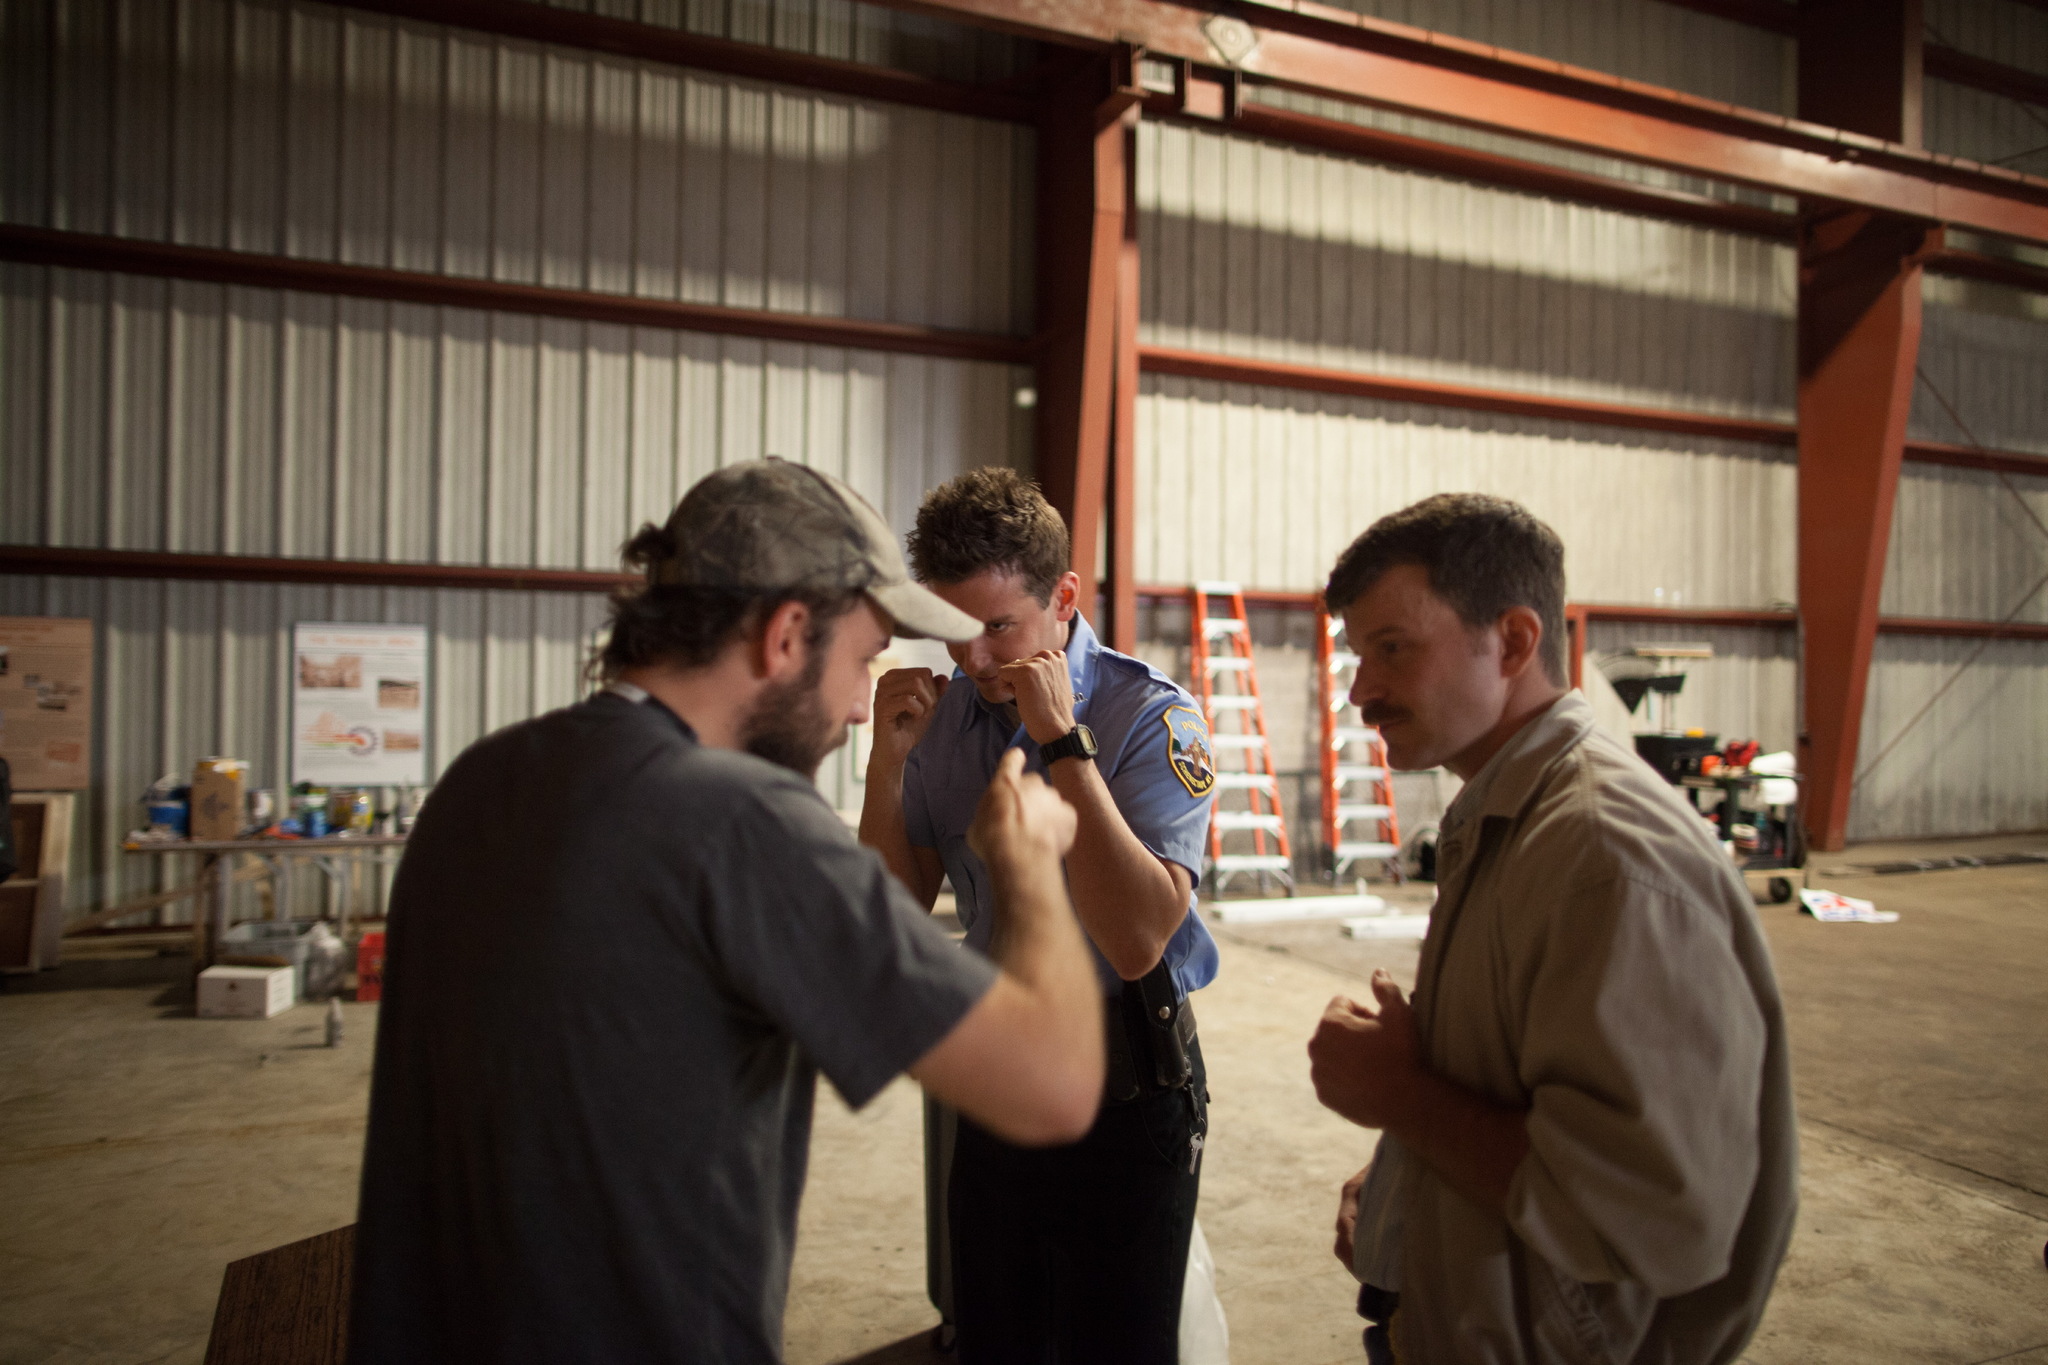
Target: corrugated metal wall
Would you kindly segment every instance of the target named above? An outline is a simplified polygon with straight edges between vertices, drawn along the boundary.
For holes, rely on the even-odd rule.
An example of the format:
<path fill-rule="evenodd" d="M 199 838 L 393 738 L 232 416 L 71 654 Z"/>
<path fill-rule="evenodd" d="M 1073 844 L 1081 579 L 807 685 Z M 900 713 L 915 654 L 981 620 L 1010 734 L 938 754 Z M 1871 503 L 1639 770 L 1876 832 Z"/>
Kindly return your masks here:
<path fill-rule="evenodd" d="M 842 475 L 904 526 L 924 488 L 968 463 L 1008 460 L 1029 438 L 1012 399 L 1029 372 L 996 365 L 493 313 L 22 266 L 0 266 L 0 359 L 9 457 L 0 487 L 0 537 L 13 543 L 547 567 L 616 567 L 618 545 L 642 520 L 664 517 L 684 489 L 714 467 L 771 453 L 802 460 Z"/>
<path fill-rule="evenodd" d="M 1157 344 L 1534 392 L 1786 420 L 1792 413 L 1792 253 L 1769 243 L 1193 129 L 1148 125 L 1141 130 L 1139 182 L 1145 267 L 1143 340 Z M 1640 601 L 1654 587 L 1676 604 L 1754 607 L 1794 594 L 1793 469 L 1784 449 L 1151 376 L 1142 395 L 1139 477 L 1152 516 L 1140 522 L 1139 577 L 1172 583 L 1214 575 L 1272 588 L 1314 588 L 1337 553 L 1372 518 L 1439 490 L 1478 488 L 1520 498 L 1558 526 L 1572 554 L 1573 593 L 1586 601 Z"/>
<path fill-rule="evenodd" d="M 1877 645 L 1859 749 L 1856 796 L 1851 808 L 1851 839 L 1900 838 L 2048 829 L 2048 745 L 2042 737 L 2048 714 L 2048 643 L 1880 635 Z"/>
<path fill-rule="evenodd" d="M 2006 96 L 1937 80 L 1926 81 L 1923 96 L 1923 139 L 1928 148 L 2036 174 L 2048 171 L 2048 125 L 2042 111 Z M 2035 7 L 2009 0 L 1925 0 L 1923 16 L 1927 40 L 2036 73 L 2048 74 L 2048 16 Z"/>
<path fill-rule="evenodd" d="M 1657 0 L 1354 0 L 1331 0 L 1338 8 L 1757 109 L 1790 113 L 1792 41 L 1756 28 Z"/>
<path fill-rule="evenodd" d="M 0 217 L 16 222 L 431 272 L 834 316 L 1015 333 L 1030 322 L 1032 134 L 1012 125 L 826 96 L 317 6 L 200 0 L 166 6 L 45 0 L 6 6 L 0 120 Z M 779 453 L 841 474 L 905 528 L 924 489 L 970 465 L 1028 461 L 1030 420 L 1013 400 L 1029 373 L 1006 366 L 35 267 L 0 266 L 0 539 L 14 543 L 542 567 L 614 567 L 620 541 L 718 465 Z M 101 904 L 151 881 L 113 851 L 143 784 L 208 752 L 250 756 L 260 785 L 281 784 L 283 662 L 294 620 L 419 620 L 435 628 L 435 770 L 475 736 L 570 699 L 601 599 L 529 593 L 396 592 L 8 579 L 5 612 L 89 615 L 102 622 L 97 767 L 75 904 Z M 1014 60 L 1010 41 L 826 0 L 817 5 L 645 5 L 645 20 L 953 76 L 995 77 Z M 842 755 L 820 775 L 829 798 L 857 804 L 856 774 Z"/>

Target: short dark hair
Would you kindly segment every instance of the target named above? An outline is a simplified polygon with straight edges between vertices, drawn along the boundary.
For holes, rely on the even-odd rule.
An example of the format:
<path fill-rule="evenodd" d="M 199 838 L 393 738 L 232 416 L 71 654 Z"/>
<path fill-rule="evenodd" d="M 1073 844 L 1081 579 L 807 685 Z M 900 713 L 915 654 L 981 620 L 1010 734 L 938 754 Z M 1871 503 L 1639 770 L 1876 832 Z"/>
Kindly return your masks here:
<path fill-rule="evenodd" d="M 1049 602 L 1055 585 L 1071 564 L 1068 527 L 1035 484 L 1008 467 L 989 467 L 971 470 L 931 490 L 924 499 L 907 542 L 913 575 L 923 583 L 955 584 L 988 570 L 1017 573 L 1040 603 Z"/>
<path fill-rule="evenodd" d="M 615 679 L 626 669 L 658 664 L 697 668 L 711 663 L 732 641 L 750 631 L 787 601 L 801 602 L 811 610 L 805 641 L 815 651 L 862 596 L 861 592 L 796 588 L 764 592 L 741 589 L 651 583 L 647 567 L 673 557 L 677 551 L 666 528 L 648 523 L 620 550 L 625 567 L 640 572 L 643 581 L 616 589 L 610 596 L 609 635 L 591 662 L 590 674 L 605 681 Z"/>
<path fill-rule="evenodd" d="M 1537 613 L 1543 628 L 1541 655 L 1548 680 L 1562 687 L 1569 676 L 1566 661 L 1564 545 L 1554 530 L 1514 501 L 1475 493 L 1436 494 L 1375 522 L 1344 551 L 1331 573 L 1323 598 L 1330 612 L 1340 613 L 1366 592 L 1389 570 L 1405 563 L 1425 569 L 1430 586 L 1472 630 L 1492 626 L 1510 607 L 1525 606 Z"/>

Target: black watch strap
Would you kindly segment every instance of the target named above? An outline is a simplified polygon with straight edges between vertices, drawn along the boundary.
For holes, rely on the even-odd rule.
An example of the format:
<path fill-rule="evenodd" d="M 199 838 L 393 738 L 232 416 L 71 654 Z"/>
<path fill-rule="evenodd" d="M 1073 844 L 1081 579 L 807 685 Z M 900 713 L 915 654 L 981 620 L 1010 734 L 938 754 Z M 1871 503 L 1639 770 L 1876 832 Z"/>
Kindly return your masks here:
<path fill-rule="evenodd" d="M 1066 758 L 1081 758 L 1093 761 L 1096 755 L 1097 747 L 1092 731 L 1086 725 L 1078 724 L 1070 732 L 1056 740 L 1040 746 L 1041 758 L 1048 767 L 1056 761 Z"/>

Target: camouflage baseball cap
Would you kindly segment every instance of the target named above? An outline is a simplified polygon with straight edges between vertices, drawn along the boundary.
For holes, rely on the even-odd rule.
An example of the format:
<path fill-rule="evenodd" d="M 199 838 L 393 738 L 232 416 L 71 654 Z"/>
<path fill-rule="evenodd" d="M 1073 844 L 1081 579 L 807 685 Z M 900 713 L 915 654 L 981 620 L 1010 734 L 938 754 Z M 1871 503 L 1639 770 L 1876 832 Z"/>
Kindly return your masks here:
<path fill-rule="evenodd" d="M 676 508 L 665 527 L 678 554 L 647 566 L 651 583 L 770 592 L 795 588 L 862 591 L 892 618 L 896 635 L 966 642 L 981 633 L 984 625 L 912 581 L 895 536 L 881 516 L 846 483 L 799 464 L 773 457 L 723 468 L 694 484 Z"/>

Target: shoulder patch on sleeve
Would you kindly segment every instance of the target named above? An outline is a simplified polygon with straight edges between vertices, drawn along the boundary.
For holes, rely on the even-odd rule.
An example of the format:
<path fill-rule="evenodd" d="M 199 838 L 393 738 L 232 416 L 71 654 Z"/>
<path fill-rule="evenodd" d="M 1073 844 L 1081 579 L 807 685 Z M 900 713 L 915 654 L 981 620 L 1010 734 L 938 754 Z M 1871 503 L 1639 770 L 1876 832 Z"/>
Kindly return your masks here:
<path fill-rule="evenodd" d="M 1215 785 L 1215 772 L 1206 725 L 1197 712 L 1186 706 L 1171 706 L 1163 714 L 1162 719 L 1167 731 L 1166 741 L 1169 759 L 1175 773 L 1192 797 L 1208 796 Z"/>

